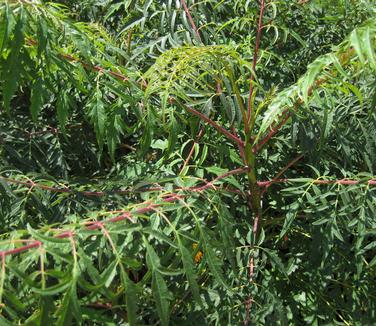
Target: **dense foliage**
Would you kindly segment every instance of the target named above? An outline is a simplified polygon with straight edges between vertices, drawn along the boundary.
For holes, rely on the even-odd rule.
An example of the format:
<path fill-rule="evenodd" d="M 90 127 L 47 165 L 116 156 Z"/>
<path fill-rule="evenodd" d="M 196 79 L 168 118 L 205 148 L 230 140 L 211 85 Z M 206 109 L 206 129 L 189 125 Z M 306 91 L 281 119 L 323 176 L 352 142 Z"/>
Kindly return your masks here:
<path fill-rule="evenodd" d="M 0 325 L 240 325 L 369 325 L 376 324 L 376 51 L 376 7 L 373 0 L 303 0 L 297 1 L 197 0 L 97 0 L 48 2 L 40 0 L 5 0 L 0 3 L 0 224 Z"/>

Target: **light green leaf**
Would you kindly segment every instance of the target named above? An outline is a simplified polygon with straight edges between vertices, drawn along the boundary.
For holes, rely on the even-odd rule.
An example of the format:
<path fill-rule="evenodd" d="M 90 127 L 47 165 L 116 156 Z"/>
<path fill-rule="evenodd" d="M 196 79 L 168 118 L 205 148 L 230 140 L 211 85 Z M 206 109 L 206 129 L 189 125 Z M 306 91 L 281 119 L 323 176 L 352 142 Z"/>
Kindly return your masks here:
<path fill-rule="evenodd" d="M 66 279 L 66 280 L 59 283 L 55 285 L 51 286 L 47 288 L 42 289 L 36 288 L 32 288 L 33 292 L 34 292 L 43 296 L 52 296 L 62 292 L 69 288 L 71 284 L 71 280 L 70 279 Z"/>

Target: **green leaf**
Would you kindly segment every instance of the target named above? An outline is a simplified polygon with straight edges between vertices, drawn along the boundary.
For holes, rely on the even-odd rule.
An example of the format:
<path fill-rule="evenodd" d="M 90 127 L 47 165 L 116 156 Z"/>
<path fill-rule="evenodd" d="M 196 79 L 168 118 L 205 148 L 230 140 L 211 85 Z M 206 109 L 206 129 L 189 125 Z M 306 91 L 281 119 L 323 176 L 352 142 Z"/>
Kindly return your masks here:
<path fill-rule="evenodd" d="M 11 50 L 7 60 L 4 64 L 4 71 L 5 71 L 3 79 L 7 81 L 3 85 L 3 94 L 4 108 L 9 112 L 10 104 L 11 100 L 18 87 L 20 74 L 22 65 L 21 64 L 21 49 L 23 45 L 24 41 L 24 35 L 25 15 L 23 9 L 21 7 L 18 19 L 15 28 L 14 33 L 14 37 L 12 43 Z"/>
<path fill-rule="evenodd" d="M 68 288 L 69 288 L 71 284 L 71 280 L 67 279 L 66 280 L 55 285 L 42 289 L 37 288 L 33 287 L 32 289 L 33 291 L 34 292 L 43 296 L 50 296 L 55 295 L 64 291 Z"/>
<path fill-rule="evenodd" d="M 55 309 L 54 303 L 51 297 L 41 297 L 40 302 L 40 317 L 39 319 L 40 325 L 49 325 L 53 322 L 52 318 L 52 314 Z"/>
<path fill-rule="evenodd" d="M 71 325 L 73 314 L 72 315 L 73 309 L 71 301 L 72 289 L 71 283 L 70 286 L 65 294 L 63 299 L 61 303 L 60 309 L 55 313 L 58 317 L 56 324 L 58 326 L 67 326 Z"/>
<path fill-rule="evenodd" d="M 297 209 L 290 209 L 286 214 L 286 215 L 282 229 L 279 235 L 279 238 L 282 238 L 289 230 L 297 215 L 298 211 Z"/>
<path fill-rule="evenodd" d="M 219 260 L 215 254 L 207 236 L 205 232 L 202 228 L 201 226 L 199 227 L 200 231 L 200 238 L 202 242 L 203 247 L 203 251 L 205 259 L 210 269 L 214 276 L 221 285 L 227 289 L 230 289 L 223 276 L 223 274 L 220 266 L 222 265 Z"/>
<path fill-rule="evenodd" d="M 152 286 L 153 296 L 156 303 L 157 309 L 158 314 L 161 320 L 162 325 L 169 325 L 169 301 L 171 300 L 171 296 L 169 292 L 165 281 L 162 275 L 158 270 L 160 266 L 160 260 L 152 246 L 151 246 L 144 236 L 143 238 L 144 242 L 146 246 L 147 252 L 147 264 L 151 270 L 152 274 Z"/>
<path fill-rule="evenodd" d="M 38 40 L 38 56 L 41 57 L 42 53 L 45 52 L 46 56 L 47 60 L 48 58 L 48 54 L 46 51 L 47 44 L 48 42 L 48 27 L 46 22 L 45 19 L 41 18 L 38 21 L 38 28 L 37 32 Z"/>
<path fill-rule="evenodd" d="M 362 41 L 360 35 L 360 31 L 357 29 L 356 29 L 351 33 L 350 38 L 350 42 L 351 44 L 355 49 L 361 63 L 364 64 L 365 59 L 363 55 L 362 46 Z"/>
<path fill-rule="evenodd" d="M 125 299 L 126 301 L 128 322 L 130 326 L 138 325 L 137 324 L 137 319 L 138 313 L 137 315 L 138 305 L 137 294 L 138 290 L 137 289 L 137 285 L 130 280 L 128 275 L 122 267 L 121 269 L 121 278 L 125 288 Z"/>
<path fill-rule="evenodd" d="M 143 233 L 144 232 L 151 235 L 157 239 L 164 242 L 168 243 L 170 247 L 177 248 L 179 247 L 167 236 L 164 233 L 154 229 L 147 227 L 143 229 Z"/>
<path fill-rule="evenodd" d="M 91 123 L 93 123 L 96 134 L 98 144 L 102 147 L 105 139 L 107 116 L 104 103 L 102 99 L 102 92 L 98 89 L 97 89 L 89 105 L 89 113 L 88 113 Z"/>
<path fill-rule="evenodd" d="M 194 261 L 191 253 L 183 244 L 179 236 L 178 238 L 179 250 L 180 250 L 181 258 L 184 268 L 185 273 L 194 299 L 195 299 L 196 303 L 197 301 L 202 307 L 203 305 L 200 295 L 199 287 L 197 281 L 197 275 L 196 275 L 193 261 Z"/>
<path fill-rule="evenodd" d="M 174 116 L 172 111 L 171 110 L 169 117 L 170 115 L 169 130 L 168 147 L 166 152 L 166 156 L 172 152 L 173 152 L 174 148 L 178 138 L 179 130 L 178 128 L 178 124 Z"/>
<path fill-rule="evenodd" d="M 10 322 L 1 315 L 0 314 L 0 319 L 1 325 L 6 326 L 14 326 L 14 324 Z"/>
<path fill-rule="evenodd" d="M 42 108 L 43 102 L 43 81 L 41 77 L 39 77 L 33 84 L 31 94 L 31 101 L 30 110 L 32 117 L 33 121 L 36 122 L 39 114 Z"/>
<path fill-rule="evenodd" d="M 63 133 L 66 134 L 66 126 L 69 114 L 69 110 L 71 106 L 71 101 L 68 93 L 64 90 L 60 90 L 57 101 L 56 106 L 57 113 L 57 117 L 59 124 L 60 127 Z"/>
<path fill-rule="evenodd" d="M 0 53 L 2 53 L 7 43 L 9 36 L 9 35 L 12 31 L 11 16 L 9 12 L 9 7 L 7 1 L 4 5 L 3 12 L 1 13 L 0 26 Z"/>
<path fill-rule="evenodd" d="M 109 264 L 105 270 L 101 275 L 102 282 L 104 282 L 105 286 L 108 287 L 109 287 L 117 273 L 117 269 L 118 263 L 116 259 Z"/>
<path fill-rule="evenodd" d="M 169 309 L 169 303 L 171 296 L 169 292 L 165 281 L 161 274 L 156 270 L 152 270 L 152 289 L 155 302 L 156 300 L 157 311 L 161 321 L 161 324 L 165 326 L 169 325 L 170 312 Z"/>
<path fill-rule="evenodd" d="M 27 228 L 27 229 L 33 237 L 34 239 L 39 240 L 43 242 L 48 242 L 52 243 L 61 244 L 66 243 L 64 244 L 69 244 L 70 240 L 67 238 L 60 238 L 47 236 L 39 232 L 38 232 L 31 228 L 31 227 L 28 223 Z"/>
<path fill-rule="evenodd" d="M 271 260 L 274 266 L 276 266 L 278 271 L 283 273 L 287 278 L 288 276 L 285 267 L 282 262 L 278 255 L 275 251 L 267 249 L 268 248 L 260 248 L 265 252 L 266 252 L 269 257 Z"/>

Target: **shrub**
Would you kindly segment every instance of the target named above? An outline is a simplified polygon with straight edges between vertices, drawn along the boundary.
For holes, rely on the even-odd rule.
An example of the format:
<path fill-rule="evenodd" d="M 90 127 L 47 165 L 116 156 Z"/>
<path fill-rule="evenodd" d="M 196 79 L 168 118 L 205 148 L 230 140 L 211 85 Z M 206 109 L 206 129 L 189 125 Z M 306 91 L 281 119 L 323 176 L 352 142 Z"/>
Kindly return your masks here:
<path fill-rule="evenodd" d="M 1 266 L 0 281 L 1 323 L 37 325 L 210 324 L 323 324 L 366 325 L 376 323 L 375 250 L 376 207 L 375 192 L 376 115 L 375 110 L 376 31 L 375 8 L 371 1 L 243 1 L 100 1 L 49 3 L 42 1 L 4 1 L 0 7 L 0 98 L 2 105 L 0 116 Z"/>

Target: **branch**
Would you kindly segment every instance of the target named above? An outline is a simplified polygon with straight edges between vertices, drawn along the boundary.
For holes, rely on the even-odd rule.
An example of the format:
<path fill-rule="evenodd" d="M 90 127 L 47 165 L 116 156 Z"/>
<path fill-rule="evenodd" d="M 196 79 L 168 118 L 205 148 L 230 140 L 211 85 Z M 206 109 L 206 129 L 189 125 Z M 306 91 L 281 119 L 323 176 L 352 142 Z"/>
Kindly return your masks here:
<path fill-rule="evenodd" d="M 215 123 L 215 122 L 206 116 L 197 111 L 193 109 L 183 105 L 185 109 L 211 125 L 221 133 L 244 149 L 244 144 L 241 139 L 233 135 L 224 128 Z M 90 64 L 81 61 L 68 54 L 60 54 L 62 58 L 64 58 L 69 61 L 75 62 L 79 62 L 85 69 L 106 73 L 122 81 L 129 81 L 131 79 L 117 72 L 111 70 L 107 70 L 97 65 L 94 66 Z M 143 88 L 147 87 L 146 81 L 143 81 L 138 84 Z M 35 40 L 29 38 L 28 42 L 32 45 L 37 44 Z M 172 103 L 176 102 L 175 98 L 170 97 L 168 102 Z"/>
<path fill-rule="evenodd" d="M 303 156 L 305 155 L 301 154 L 290 162 L 278 173 L 277 174 L 273 179 L 273 180 L 277 180 L 292 166 L 302 158 L 303 158 Z"/>
<path fill-rule="evenodd" d="M 125 212 L 121 215 L 117 217 L 106 220 L 102 222 L 94 221 L 85 223 L 87 230 L 93 230 L 100 229 L 102 225 L 108 223 L 112 223 L 120 221 L 127 219 L 135 223 L 131 218 L 132 215 L 141 214 L 151 211 L 158 207 L 162 206 L 164 204 L 151 204 L 147 206 L 137 209 L 136 209 L 134 213 L 129 212 Z M 11 255 L 15 255 L 29 250 L 30 249 L 41 247 L 43 245 L 41 241 L 33 240 L 29 241 L 31 242 L 29 244 L 13 249 L 6 250 L 0 251 L 0 257 L 5 257 Z M 74 237 L 74 233 L 71 231 L 61 231 L 53 238 L 57 238 L 61 239 Z M 166 203 L 173 202 L 181 199 L 183 197 L 172 193 L 169 197 L 163 198 L 163 202 Z"/>
<path fill-rule="evenodd" d="M 212 185 L 216 182 L 229 176 L 246 173 L 247 172 L 249 168 L 247 167 L 242 167 L 225 173 L 217 177 L 211 181 L 202 186 L 188 188 L 183 190 L 197 191 L 201 191 L 207 189 L 211 187 L 215 189 L 214 185 Z"/>
<path fill-rule="evenodd" d="M 126 76 L 120 73 L 110 70 L 105 69 L 97 65 L 93 65 L 80 61 L 82 60 L 77 59 L 70 55 L 66 54 L 60 54 L 61 57 L 66 59 L 71 62 L 77 62 L 81 64 L 86 69 L 100 72 L 111 75 L 112 76 L 124 82 L 130 81 L 129 77 Z"/>
<path fill-rule="evenodd" d="M 253 115 L 253 103 L 252 99 L 254 90 L 253 84 L 258 56 L 263 26 L 263 18 L 265 6 L 265 0 L 261 0 L 260 5 L 260 10 L 257 31 L 256 40 L 254 49 L 252 69 L 250 80 L 250 84 L 247 108 L 247 116 L 244 122 L 245 133 L 247 137 L 247 146 L 248 144 L 248 137 L 251 121 L 253 122 L 251 127 L 253 130 L 256 115 Z M 246 162 L 254 171 L 250 170 L 248 175 L 250 184 L 250 202 L 255 203 L 260 201 L 259 189 L 257 189 L 256 169 L 254 165 L 251 165 L 249 161 Z M 251 205 L 252 210 L 256 211 L 254 220 L 252 234 L 253 232 L 253 242 L 255 242 L 257 237 L 261 210 L 261 206 L 259 202 L 257 205 Z M 246 309 L 245 314 L 244 325 L 246 326 L 249 324 L 250 316 L 250 310 L 253 299 L 252 293 L 249 293 L 248 299 L 245 308 Z M 253 282 L 254 272 L 254 255 L 252 252 L 250 256 L 248 278 L 251 283 Z M 248 156 L 253 156 L 252 152 L 249 148 L 248 152 Z"/>
<path fill-rule="evenodd" d="M 195 151 L 195 145 L 198 144 L 198 143 L 204 134 L 204 127 L 202 126 L 199 131 L 193 143 L 189 153 L 186 159 L 185 160 L 183 165 L 180 171 L 180 175 L 184 169 L 189 163 L 189 162 Z"/>
<path fill-rule="evenodd" d="M 302 154 L 300 155 L 291 161 L 279 172 L 277 174 L 270 182 L 270 183 L 264 186 L 265 187 L 262 192 L 262 194 L 267 191 L 267 190 L 272 183 L 277 180 L 292 166 L 302 158 L 303 158 L 304 155 Z"/>
<path fill-rule="evenodd" d="M 283 118 L 275 127 L 271 127 L 271 129 L 267 136 L 256 145 L 254 146 L 253 151 L 256 152 L 268 142 L 278 131 L 288 120 L 290 116 L 289 109 L 285 109 L 282 113 L 280 118 Z M 308 97 L 312 95 L 314 90 L 319 87 L 330 79 L 330 75 L 322 78 L 317 79 L 313 84 L 313 85 L 308 88 L 307 95 Z M 350 61 L 351 57 L 355 52 L 355 48 L 350 48 L 345 52 L 341 54 L 339 60 L 342 65 L 346 64 Z M 293 106 L 293 111 L 297 111 L 300 105 L 304 103 L 303 99 L 298 98 Z"/>
<path fill-rule="evenodd" d="M 113 192 L 93 191 L 76 191 L 71 189 L 67 187 L 63 188 L 58 188 L 45 185 L 38 183 L 33 182 L 35 181 L 22 181 L 4 177 L 0 177 L 0 180 L 3 181 L 7 183 L 14 184 L 23 185 L 29 188 L 34 188 L 34 187 L 56 193 L 64 193 L 79 194 L 81 195 L 91 197 L 89 196 L 99 197 L 107 195 L 116 194 L 127 194 L 131 191 L 129 190 L 117 190 Z"/>
<path fill-rule="evenodd" d="M 255 46 L 254 50 L 252 67 L 252 71 L 250 79 L 250 87 L 248 100 L 247 115 L 248 120 L 246 124 L 247 127 L 251 119 L 252 111 L 252 106 L 253 106 L 252 102 L 252 98 L 254 90 L 253 86 L 254 76 L 254 75 L 256 71 L 256 67 L 258 56 L 260 46 L 262 30 L 263 24 L 262 23 L 265 7 L 265 0 L 261 0 L 259 17 L 257 31 Z"/>
<path fill-rule="evenodd" d="M 202 120 L 208 123 L 216 129 L 227 138 L 243 148 L 244 148 L 244 142 L 239 138 L 232 134 L 224 128 L 220 126 L 215 122 L 209 118 L 205 115 L 194 109 L 186 106 L 184 105 L 185 110 L 200 118 Z"/>
<path fill-rule="evenodd" d="M 288 120 L 290 118 L 290 114 L 287 110 L 283 112 L 288 112 L 286 114 L 282 113 L 282 118 L 284 114 L 285 116 L 276 126 L 272 127 L 268 134 L 259 142 L 252 148 L 252 150 L 255 154 L 257 152 L 271 139 L 280 129 Z"/>
<path fill-rule="evenodd" d="M 37 188 L 56 193 L 66 193 L 77 194 L 89 197 L 99 197 L 120 194 L 127 194 L 137 192 L 160 191 L 165 191 L 166 189 L 162 187 L 150 187 L 143 189 L 114 190 L 109 192 L 99 191 L 77 191 L 67 187 L 65 188 L 59 188 L 48 186 L 32 181 L 23 181 L 2 177 L 0 177 L 0 180 L 9 184 L 14 184 L 23 185 L 29 188 Z M 211 187 L 214 188 L 213 184 L 218 181 L 232 175 L 236 175 L 248 172 L 248 167 L 242 167 L 227 172 L 210 181 L 204 181 L 204 185 L 187 188 L 180 187 L 173 190 L 176 191 L 199 191 L 207 189 Z M 295 182 L 295 179 L 278 179 L 285 171 L 299 160 L 304 155 L 301 155 L 292 161 L 280 172 L 272 180 L 262 181 L 258 181 L 257 184 L 262 187 L 268 187 L 272 184 L 277 183 L 284 183 Z M 312 179 L 311 183 L 322 185 L 332 184 L 353 185 L 366 183 L 360 180 L 345 179 L 335 180 L 326 180 Z M 376 179 L 370 179 L 365 182 L 370 186 L 376 186 Z M 168 194 L 173 195 L 173 192 Z"/>
<path fill-rule="evenodd" d="M 130 78 L 120 73 L 110 70 L 109 70 L 97 65 L 93 65 L 88 63 L 86 63 L 68 54 L 60 53 L 59 56 L 71 62 L 77 62 L 81 64 L 85 69 L 104 73 L 108 74 L 124 82 L 126 82 L 130 81 Z M 26 42 L 30 45 L 35 47 L 38 43 L 38 42 L 32 38 L 27 38 Z"/>
<path fill-rule="evenodd" d="M 181 3 L 187 16 L 193 30 L 198 38 L 201 43 L 202 41 L 202 40 L 198 30 L 194 22 L 189 10 L 185 1 L 186 0 L 181 0 Z"/>
<path fill-rule="evenodd" d="M 373 178 L 365 181 L 349 179 L 329 180 L 312 179 L 308 179 L 303 182 L 308 182 L 313 184 L 324 185 L 331 185 L 335 184 L 340 185 L 356 185 L 365 184 L 369 186 L 376 186 L 376 179 Z M 275 179 L 267 181 L 262 181 L 258 182 L 258 185 L 262 187 L 268 187 L 272 184 L 277 183 L 285 183 L 296 182 L 296 180 L 292 179 Z"/>
<path fill-rule="evenodd" d="M 166 193 L 162 199 L 162 203 L 158 204 L 147 202 L 147 206 L 136 209 L 134 212 L 120 211 L 121 214 L 115 217 L 99 222 L 98 221 L 86 222 L 84 224 L 87 230 L 95 230 L 101 227 L 100 225 L 119 222 L 125 220 L 135 223 L 132 217 L 138 214 L 143 214 L 152 211 L 166 203 L 178 201 L 186 196 L 175 193 Z M 247 172 L 248 167 L 242 167 L 225 173 L 202 186 L 198 186 L 189 188 L 179 188 L 176 190 L 199 192 L 211 187 L 214 188 L 213 184 L 218 181 L 232 175 L 241 174 Z M 333 184 L 346 185 L 366 184 L 370 186 L 376 186 L 376 177 L 365 181 L 348 179 L 332 180 L 327 180 L 311 179 L 310 183 L 322 185 L 329 185 Z M 30 242 L 26 245 L 12 249 L 0 251 L 0 257 L 5 257 L 11 255 L 15 255 L 26 251 L 30 249 L 37 248 L 42 246 L 42 242 L 35 240 L 22 240 L 25 242 Z M 257 184 L 261 187 L 268 187 L 272 184 L 277 183 L 285 183 L 294 182 L 294 179 L 275 179 L 267 181 L 259 181 Z M 69 238 L 74 236 L 73 232 L 69 230 L 59 231 L 55 238 Z M 299 159 L 297 158 L 287 165 L 290 166 Z M 258 226 L 254 224 L 253 230 Z M 38 186 L 38 184 L 34 184 L 34 188 Z M 47 191 L 52 187 L 47 187 Z"/>

